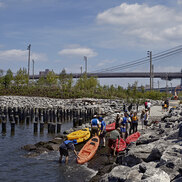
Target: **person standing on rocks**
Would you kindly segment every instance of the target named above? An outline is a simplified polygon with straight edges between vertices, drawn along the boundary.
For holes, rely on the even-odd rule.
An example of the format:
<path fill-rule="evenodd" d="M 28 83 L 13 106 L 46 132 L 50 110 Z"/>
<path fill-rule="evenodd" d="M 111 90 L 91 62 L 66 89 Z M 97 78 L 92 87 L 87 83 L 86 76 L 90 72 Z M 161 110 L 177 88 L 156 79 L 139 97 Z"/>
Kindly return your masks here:
<path fill-rule="evenodd" d="M 147 99 L 144 104 L 145 108 L 146 110 L 147 108 Z"/>
<path fill-rule="evenodd" d="M 131 111 L 128 118 L 128 122 L 130 126 L 129 129 L 129 135 L 131 135 L 131 132 L 133 127 L 132 123 L 133 111 Z"/>
<path fill-rule="evenodd" d="M 103 143 L 103 147 L 105 147 L 105 142 L 106 128 L 106 124 L 102 117 L 99 117 L 99 121 L 101 122 L 101 134 L 100 132 L 101 143 Z"/>
<path fill-rule="evenodd" d="M 141 126 L 142 124 L 142 131 L 144 128 L 144 120 L 145 110 L 142 110 L 142 112 L 140 116 Z"/>
<path fill-rule="evenodd" d="M 116 130 L 119 126 L 121 122 L 120 114 L 118 112 L 115 120 L 116 125 L 115 123 L 115 128 Z"/>
<path fill-rule="evenodd" d="M 148 100 L 147 105 L 148 113 L 150 114 L 151 102 L 149 101 Z"/>
<path fill-rule="evenodd" d="M 109 162 L 110 160 L 110 155 L 113 149 L 113 156 L 116 156 L 116 142 L 118 138 L 118 146 L 119 148 L 120 134 L 120 129 L 118 126 L 118 128 L 110 132 L 110 136 L 108 140 L 108 152 Z"/>
<path fill-rule="evenodd" d="M 127 134 L 128 122 L 128 115 L 125 111 L 124 116 L 122 119 L 121 126 L 121 130 L 122 138 L 125 140 Z"/>
<path fill-rule="evenodd" d="M 133 115 L 131 123 L 132 127 L 133 133 L 137 132 L 138 124 L 138 119 L 137 112 L 134 112 L 134 115 Z"/>
<path fill-rule="evenodd" d="M 148 109 L 145 109 L 144 122 L 145 127 L 146 125 L 146 129 L 147 129 L 148 121 L 149 118 Z"/>
<path fill-rule="evenodd" d="M 62 160 L 62 157 L 63 155 L 66 156 L 65 163 L 68 164 L 69 155 L 68 151 L 69 149 L 73 151 L 78 158 L 78 155 L 75 149 L 74 144 L 77 144 L 77 140 L 72 140 L 74 141 L 70 140 L 67 140 L 65 141 L 60 145 L 59 149 L 60 155 L 59 161 L 61 164 Z"/>
<path fill-rule="evenodd" d="M 98 137 L 99 127 L 99 120 L 98 120 L 96 115 L 94 115 L 92 120 L 91 121 L 91 135 L 93 136 L 97 135 Z"/>

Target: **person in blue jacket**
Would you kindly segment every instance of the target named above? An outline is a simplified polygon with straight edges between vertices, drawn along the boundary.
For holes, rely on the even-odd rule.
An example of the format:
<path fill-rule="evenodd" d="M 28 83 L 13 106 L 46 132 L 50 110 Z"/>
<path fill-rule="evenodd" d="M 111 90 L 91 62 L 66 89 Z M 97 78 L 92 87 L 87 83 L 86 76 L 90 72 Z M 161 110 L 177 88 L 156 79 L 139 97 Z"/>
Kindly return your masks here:
<path fill-rule="evenodd" d="M 106 139 L 105 141 L 106 129 L 106 124 L 102 117 L 99 117 L 99 121 L 101 122 L 101 126 L 100 130 L 101 130 L 100 136 L 101 140 L 103 143 L 103 147 L 105 147 L 105 143 Z"/>
<path fill-rule="evenodd" d="M 96 115 L 94 115 L 92 120 L 91 121 L 91 135 L 93 136 L 97 135 L 98 137 L 99 129 L 99 120 L 98 120 Z"/>
<path fill-rule="evenodd" d="M 77 140 L 72 140 L 74 141 L 70 140 L 67 140 L 65 141 L 60 145 L 59 149 L 60 155 L 59 161 L 61 164 L 62 160 L 62 157 L 63 155 L 66 156 L 65 161 L 66 164 L 68 164 L 69 155 L 68 151 L 69 149 L 73 151 L 78 158 L 78 155 L 75 149 L 74 143 L 75 144 L 77 144 Z"/>

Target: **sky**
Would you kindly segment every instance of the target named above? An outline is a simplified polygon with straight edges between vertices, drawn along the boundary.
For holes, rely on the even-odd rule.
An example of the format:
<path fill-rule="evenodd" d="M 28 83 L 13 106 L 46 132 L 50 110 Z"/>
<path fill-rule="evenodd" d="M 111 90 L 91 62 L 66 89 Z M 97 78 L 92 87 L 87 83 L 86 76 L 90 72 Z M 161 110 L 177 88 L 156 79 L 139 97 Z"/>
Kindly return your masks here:
<path fill-rule="evenodd" d="M 0 0 L 0 69 L 7 70 L 10 68 L 15 74 L 19 68 L 28 68 L 28 53 L 27 46 L 31 43 L 31 66 L 30 73 L 32 73 L 32 58 L 35 63 L 35 74 L 46 69 L 52 70 L 56 73 L 60 73 L 64 69 L 69 73 L 80 73 L 82 68 L 85 72 L 85 65 L 84 56 L 86 56 L 88 65 L 87 72 L 93 72 L 96 70 L 108 68 L 139 59 L 147 56 L 147 51 L 152 51 L 153 55 L 177 46 L 182 45 L 182 0 L 154 0 L 150 1 L 144 0 L 67 0 Z M 181 70 L 182 66 L 182 60 L 181 62 L 182 52 L 170 57 L 154 62 L 154 71 L 169 72 L 176 72 Z M 126 79 L 118 78 L 116 79 L 100 79 L 100 83 L 108 85 L 114 84 L 114 86 L 120 85 L 124 87 L 137 81 L 139 85 L 149 84 L 149 79 Z M 147 64 L 121 70 L 117 70 L 122 72 L 145 71 L 149 71 L 149 62 Z M 171 84 L 174 86 L 179 84 L 181 80 L 168 81 L 169 87 Z M 159 80 L 160 86 L 166 86 L 165 80 Z M 154 86 L 157 87 L 157 79 L 154 79 Z"/>

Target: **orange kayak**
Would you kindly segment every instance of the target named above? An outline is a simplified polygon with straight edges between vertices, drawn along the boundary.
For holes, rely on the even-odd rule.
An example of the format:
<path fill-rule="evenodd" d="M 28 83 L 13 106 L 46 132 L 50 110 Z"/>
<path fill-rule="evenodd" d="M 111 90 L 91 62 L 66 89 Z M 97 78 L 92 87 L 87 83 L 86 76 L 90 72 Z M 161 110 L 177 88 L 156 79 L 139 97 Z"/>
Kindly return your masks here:
<path fill-rule="evenodd" d="M 137 133 L 132 134 L 125 139 L 127 140 L 125 140 L 127 144 L 130 144 L 132 142 L 138 141 L 136 140 L 140 137 L 140 133 L 139 132 L 135 132 Z"/>
<path fill-rule="evenodd" d="M 83 147 L 80 151 L 78 155 L 80 157 L 78 158 L 77 159 L 77 163 L 82 164 L 83 164 L 91 159 L 95 154 L 98 148 L 100 140 L 98 136 L 95 136 L 91 138 Z"/>
<path fill-rule="evenodd" d="M 119 149 L 118 146 L 118 138 L 116 141 L 116 152 L 120 152 L 125 150 L 126 146 L 126 142 L 122 139 L 124 138 L 120 138 L 119 145 Z M 113 145 L 111 148 L 114 149 Z"/>

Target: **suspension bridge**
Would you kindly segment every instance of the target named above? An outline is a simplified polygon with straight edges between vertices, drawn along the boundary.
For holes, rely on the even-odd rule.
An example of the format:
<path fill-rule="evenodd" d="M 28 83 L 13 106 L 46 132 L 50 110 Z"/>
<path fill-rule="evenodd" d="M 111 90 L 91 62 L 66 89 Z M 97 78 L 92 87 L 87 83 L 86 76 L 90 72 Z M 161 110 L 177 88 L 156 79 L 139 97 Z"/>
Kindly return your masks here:
<path fill-rule="evenodd" d="M 87 75 L 87 77 L 107 78 L 150 78 L 150 85 L 151 83 L 153 78 L 159 78 L 163 80 L 168 80 L 170 81 L 174 79 L 181 79 L 181 87 L 182 85 L 182 70 L 178 72 L 154 72 L 154 67 L 153 63 L 160 62 L 165 60 L 165 58 L 169 58 L 171 59 L 170 60 L 174 62 L 174 59 L 171 58 L 172 56 L 180 55 L 182 52 L 182 45 L 179 46 L 175 47 L 159 53 L 155 54 L 152 55 L 152 51 L 148 51 L 148 56 L 137 60 L 128 62 L 118 65 L 102 69 L 100 69 L 90 72 L 85 72 Z M 120 72 L 127 69 L 139 67 L 141 65 L 147 65 L 145 64 L 150 64 L 150 72 Z M 47 72 L 40 72 L 44 74 L 34 75 L 30 75 L 30 79 L 39 79 L 39 78 L 47 75 Z M 73 73 L 71 74 L 73 78 L 79 78 L 84 74 L 80 73 Z"/>

